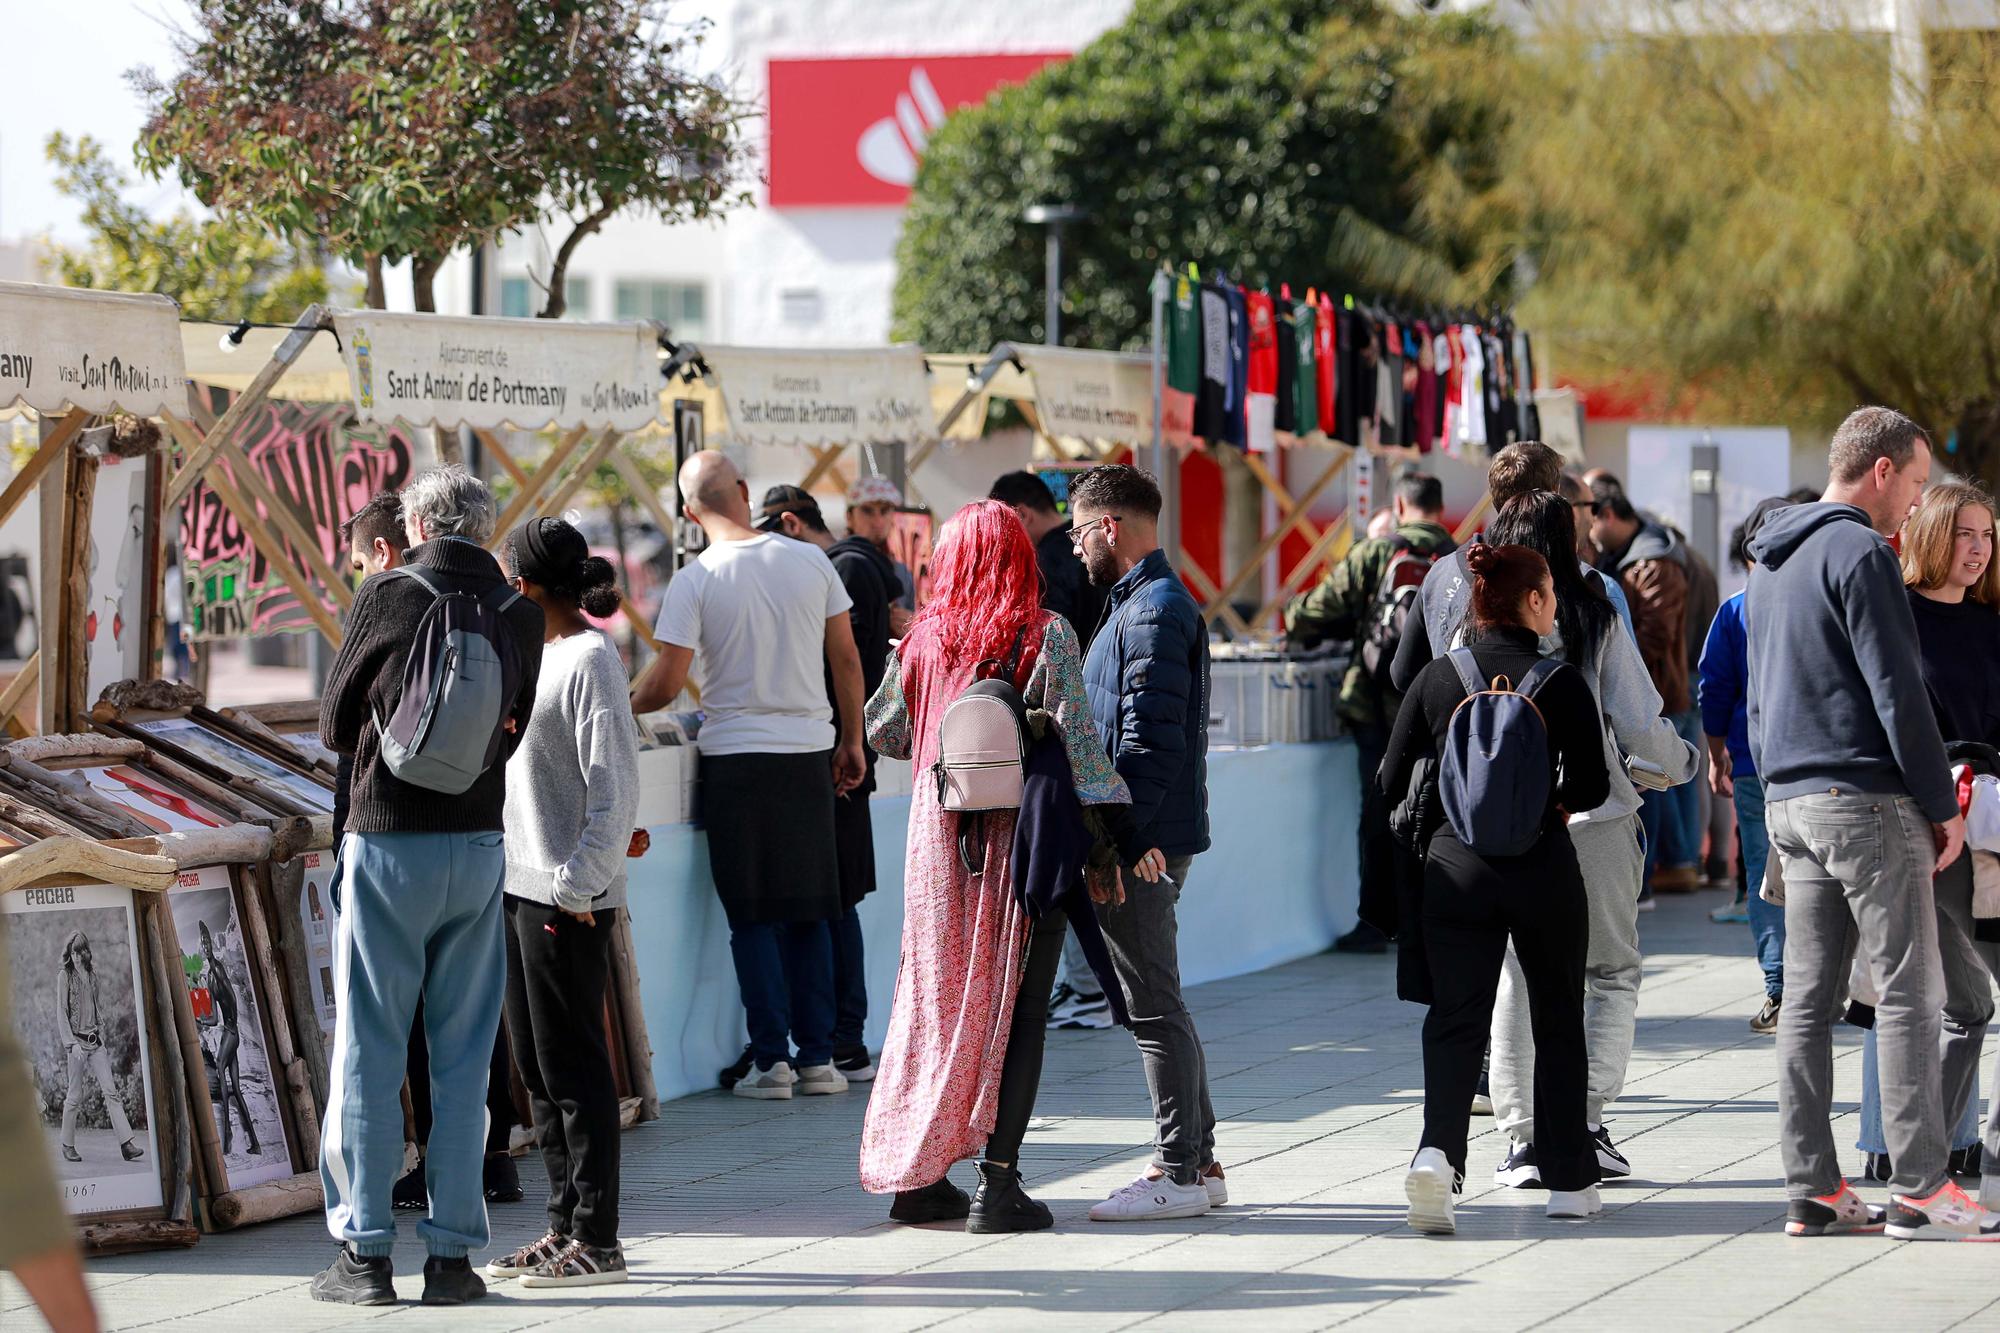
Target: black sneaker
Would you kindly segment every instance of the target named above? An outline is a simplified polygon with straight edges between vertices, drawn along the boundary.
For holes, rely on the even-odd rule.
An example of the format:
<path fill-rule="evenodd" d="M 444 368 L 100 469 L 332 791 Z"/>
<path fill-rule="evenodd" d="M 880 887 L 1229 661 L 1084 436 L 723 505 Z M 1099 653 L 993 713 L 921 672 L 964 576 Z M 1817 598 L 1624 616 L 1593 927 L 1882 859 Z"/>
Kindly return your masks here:
<path fill-rule="evenodd" d="M 1605 1127 L 1601 1125 L 1591 1131 L 1601 1176 L 1605 1180 L 1626 1178 L 1632 1174 L 1631 1163 L 1614 1145 Z"/>
<path fill-rule="evenodd" d="M 389 1256 L 360 1257 L 343 1243 L 332 1265 L 314 1277 L 311 1286 L 311 1297 L 317 1301 L 366 1306 L 382 1306 L 396 1303 L 392 1262 Z"/>
<path fill-rule="evenodd" d="M 428 1194 L 424 1167 L 421 1161 L 399 1179 L 392 1189 L 392 1205 L 394 1209 L 410 1211 L 426 1211 L 428 1207 Z"/>
<path fill-rule="evenodd" d="M 965 1230 L 972 1234 L 993 1234 L 1045 1230 L 1053 1226 L 1053 1215 L 1045 1205 L 1029 1197 L 1023 1189 L 1018 1169 L 983 1161 L 977 1164 L 980 1181 L 977 1193 L 968 1211 Z"/>
<path fill-rule="evenodd" d="M 1969 1179 L 1982 1179 L 1983 1157 L 1981 1145 L 1975 1144 L 1968 1147 L 1951 1151 L 1948 1162 L 1948 1170 L 1951 1175 Z"/>
<path fill-rule="evenodd" d="M 1350 932 L 1337 938 L 1332 947 L 1336 952 L 1364 954 L 1382 954 L 1388 950 L 1390 937 L 1377 927 L 1365 921 L 1360 921 Z"/>
<path fill-rule="evenodd" d="M 748 1075 L 753 1065 L 753 1058 L 750 1045 L 746 1044 L 739 1059 L 719 1072 L 718 1076 L 719 1086 L 725 1090 L 733 1089 L 736 1084 Z"/>
<path fill-rule="evenodd" d="M 833 1062 L 835 1069 L 850 1082 L 865 1082 L 873 1080 L 876 1074 L 876 1067 L 865 1044 L 857 1043 L 852 1045 L 839 1045 L 835 1047 Z"/>
<path fill-rule="evenodd" d="M 1534 1143 L 1515 1144 L 1495 1173 L 1495 1182 L 1499 1185 L 1514 1188 L 1542 1188 Z"/>
<path fill-rule="evenodd" d="M 486 1153 L 483 1166 L 483 1189 L 485 1200 L 491 1204 L 507 1204 L 519 1202 L 524 1198 L 524 1191 L 519 1178 L 518 1169 L 512 1156 L 505 1152 Z"/>
<path fill-rule="evenodd" d="M 424 1269 L 425 1284 L 421 1303 L 427 1306 L 457 1305 L 484 1297 L 488 1291 L 482 1279 L 473 1270 L 467 1257 L 445 1258 L 433 1255 L 427 1258 Z"/>
<path fill-rule="evenodd" d="M 895 1195 L 890 1212 L 891 1220 L 908 1225 L 920 1225 L 937 1222 L 966 1219 L 970 1211 L 971 1199 L 946 1177 L 931 1185 L 916 1190 L 900 1191 Z"/>
<path fill-rule="evenodd" d="M 1886 1153 L 1865 1153 L 1863 1179 L 1885 1183 L 1893 1178 L 1893 1164 Z"/>

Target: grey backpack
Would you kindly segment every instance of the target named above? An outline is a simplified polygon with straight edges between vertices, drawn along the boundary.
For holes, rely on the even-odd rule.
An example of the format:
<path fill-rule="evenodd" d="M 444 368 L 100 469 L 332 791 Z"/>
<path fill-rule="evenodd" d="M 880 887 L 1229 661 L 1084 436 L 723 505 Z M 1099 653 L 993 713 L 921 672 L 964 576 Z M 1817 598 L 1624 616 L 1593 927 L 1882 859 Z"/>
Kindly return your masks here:
<path fill-rule="evenodd" d="M 405 565 L 387 573 L 416 579 L 434 596 L 416 631 L 406 662 L 400 695 L 389 718 L 376 717 L 381 760 L 400 781 L 447 795 L 463 794 L 502 756 L 505 723 L 522 683 L 522 657 L 504 615 L 520 596 L 503 585 L 477 592 L 447 589 L 421 568 Z"/>
<path fill-rule="evenodd" d="M 1548 729 L 1533 697 L 1561 664 L 1547 657 L 1536 663 L 1516 688 L 1504 675 L 1482 682 L 1472 650 L 1460 647 L 1447 654 L 1468 693 L 1449 719 L 1437 776 L 1439 805 L 1456 837 L 1470 850 L 1482 856 L 1514 856 L 1528 851 L 1540 837 L 1550 796 L 1554 765 L 1550 751 Z"/>

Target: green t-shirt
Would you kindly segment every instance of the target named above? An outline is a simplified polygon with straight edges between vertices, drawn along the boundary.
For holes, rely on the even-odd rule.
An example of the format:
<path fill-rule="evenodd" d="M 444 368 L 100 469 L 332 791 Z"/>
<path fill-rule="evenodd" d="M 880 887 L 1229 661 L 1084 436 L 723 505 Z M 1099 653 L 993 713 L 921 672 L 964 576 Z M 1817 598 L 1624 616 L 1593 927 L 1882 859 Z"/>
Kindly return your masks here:
<path fill-rule="evenodd" d="M 1201 357 L 1201 323 L 1198 303 L 1199 295 L 1196 283 L 1183 272 L 1174 276 L 1167 312 L 1167 360 L 1166 383 L 1168 388 L 1192 395 L 1199 390 Z"/>
<path fill-rule="evenodd" d="M 1294 308 L 1293 319 L 1296 336 L 1297 372 L 1293 382 L 1296 404 L 1297 430 L 1300 435 L 1308 435 L 1322 427 L 1319 420 L 1315 355 L 1317 313 L 1311 302 L 1299 302 Z"/>

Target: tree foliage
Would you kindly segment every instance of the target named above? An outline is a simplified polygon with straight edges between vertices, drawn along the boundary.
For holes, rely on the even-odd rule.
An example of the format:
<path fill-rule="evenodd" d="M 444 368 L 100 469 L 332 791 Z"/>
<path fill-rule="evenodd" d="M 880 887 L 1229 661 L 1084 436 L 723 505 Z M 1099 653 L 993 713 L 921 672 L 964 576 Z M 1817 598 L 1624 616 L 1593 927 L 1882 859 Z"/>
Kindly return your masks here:
<path fill-rule="evenodd" d="M 1092 217 L 1065 233 L 1063 342 L 1106 349 L 1133 346 L 1149 337 L 1147 282 L 1162 260 L 1226 267 L 1239 279 L 1440 300 L 1457 295 L 1471 257 L 1421 232 L 1412 151 L 1451 153 L 1474 175 L 1484 120 L 1456 117 L 1450 90 L 1434 83 L 1414 102 L 1405 86 L 1438 48 L 1479 50 L 1495 40 L 1491 26 L 1478 18 L 1416 16 L 1375 0 L 1140 0 L 1132 16 L 1076 54 L 956 115 L 930 140 L 904 220 L 895 294 L 895 336 L 951 350 L 981 350 L 1002 339 L 1043 338 L 1043 233 L 1021 217 L 1032 203 L 1080 203 Z"/>
<path fill-rule="evenodd" d="M 57 189 L 80 205 L 88 237 L 80 247 L 50 245 L 56 270 L 65 285 L 104 290 L 160 293 L 176 300 L 187 317 L 227 322 L 242 319 L 264 322 L 290 321 L 307 305 L 328 298 L 328 279 L 318 261 L 260 229 L 180 211 L 162 220 L 124 198 L 129 182 L 96 141 L 86 136 L 73 141 L 58 132 L 46 143 L 46 157 L 57 169 Z"/>
<path fill-rule="evenodd" d="M 1595 5 L 1539 6 L 1543 26 L 1504 57 L 1439 71 L 1463 96 L 1480 100 L 1505 124 L 1491 172 L 1477 181 L 1443 168 L 1426 182 L 1430 214 L 1498 275 L 1518 256 L 1537 277 L 1523 304 L 1524 320 L 1555 335 L 1566 365 L 1595 373 L 1642 373 L 1672 390 L 1685 410 L 1812 428 L 1829 426 L 1859 403 L 1886 403 L 1914 416 L 1948 446 L 1942 464 L 1993 480 L 2000 471 L 2000 246 L 2000 45 L 1989 31 L 1929 32 L 1926 77 L 1912 81 L 1883 34 L 1843 26 L 1838 9 L 1810 0 L 1778 0 L 1756 7 L 1660 1 L 1617 23 Z"/>
<path fill-rule="evenodd" d="M 562 257 L 613 213 L 631 207 L 670 217 L 702 217 L 740 201 L 743 109 L 721 87 L 687 69 L 703 30 L 669 23 L 662 0 L 237 0 L 195 0 L 193 30 L 180 43 L 181 68 L 167 79 L 143 71 L 135 77 L 151 108 L 139 147 L 140 164 L 156 176 L 171 174 L 223 215 L 254 218 L 282 236 L 321 244 L 371 273 L 371 303 L 381 304 L 381 266 L 411 259 L 419 309 L 433 309 L 432 278 L 449 253 L 555 214 L 579 215 Z M 551 314 L 560 314 L 563 283 L 551 283 Z"/>

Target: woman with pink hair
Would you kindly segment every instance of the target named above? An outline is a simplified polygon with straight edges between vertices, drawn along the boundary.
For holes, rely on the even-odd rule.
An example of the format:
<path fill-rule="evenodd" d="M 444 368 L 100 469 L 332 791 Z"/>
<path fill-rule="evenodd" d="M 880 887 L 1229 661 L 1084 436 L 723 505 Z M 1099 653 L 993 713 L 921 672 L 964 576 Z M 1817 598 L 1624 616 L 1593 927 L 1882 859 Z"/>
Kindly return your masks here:
<path fill-rule="evenodd" d="M 970 1232 L 1034 1231 L 1052 1226 L 1051 1213 L 1021 1189 L 1018 1154 L 1039 1081 L 1048 999 L 1067 921 L 1059 911 L 1031 921 L 1012 890 L 1015 812 L 985 813 L 981 873 L 969 872 L 957 846 L 960 816 L 942 809 L 935 783 L 915 783 L 908 839 L 902 958 L 889 1029 L 862 1136 L 861 1181 L 870 1192 L 896 1194 L 890 1217 L 914 1224 L 965 1217 Z M 867 710 L 868 741 L 883 756 L 913 760 L 920 775 L 937 759 L 940 720 L 986 661 L 1016 661 L 1014 680 L 1028 708 L 1049 712 L 1061 734 L 1078 800 L 1088 807 L 1124 807 L 1131 799 L 1097 740 L 1087 703 L 1077 639 L 1067 622 L 1040 609 L 1040 580 L 1033 546 L 1018 516 L 1006 505 L 990 500 L 971 504 L 946 524 L 932 561 L 933 596 L 913 620 Z M 982 1150 L 977 1197 L 971 1200 L 947 1178 L 950 1166 Z M 1150 852 L 1140 862 L 1143 876 L 1163 859 Z"/>

